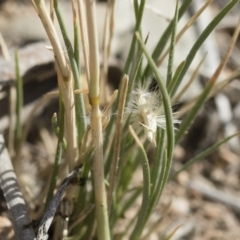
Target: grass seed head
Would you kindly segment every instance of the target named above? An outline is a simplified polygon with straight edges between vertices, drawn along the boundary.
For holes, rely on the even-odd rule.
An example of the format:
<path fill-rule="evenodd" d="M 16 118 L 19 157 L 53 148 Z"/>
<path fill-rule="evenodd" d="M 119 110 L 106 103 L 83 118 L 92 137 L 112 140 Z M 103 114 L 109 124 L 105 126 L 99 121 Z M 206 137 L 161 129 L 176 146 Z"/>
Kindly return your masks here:
<path fill-rule="evenodd" d="M 151 90 L 151 82 L 147 80 L 144 84 L 140 84 L 132 91 L 128 105 L 126 109 L 126 115 L 127 119 L 130 115 L 130 123 L 138 134 L 143 131 L 148 140 L 156 145 L 156 132 L 158 127 L 165 129 L 166 127 L 166 120 L 163 106 L 160 92 L 156 89 Z M 179 120 L 174 120 L 174 123 L 179 123 Z"/>

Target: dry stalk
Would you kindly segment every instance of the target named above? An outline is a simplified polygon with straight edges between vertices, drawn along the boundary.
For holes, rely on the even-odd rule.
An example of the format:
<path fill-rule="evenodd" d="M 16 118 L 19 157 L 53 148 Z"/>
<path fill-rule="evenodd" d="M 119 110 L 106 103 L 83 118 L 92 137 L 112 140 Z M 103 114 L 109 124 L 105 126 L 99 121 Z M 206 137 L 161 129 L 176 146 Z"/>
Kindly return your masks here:
<path fill-rule="evenodd" d="M 201 14 L 211 3 L 214 0 L 208 0 L 189 20 L 186 24 L 177 35 L 176 38 L 176 42 L 175 44 L 179 43 L 178 42 L 186 31 L 187 31 L 188 28 L 190 28 Z M 162 55 L 162 57 L 158 60 L 156 65 L 159 66 L 161 65 L 167 55 L 168 55 L 170 48 L 169 46 L 168 48 Z"/>
<path fill-rule="evenodd" d="M 178 102 L 190 86 L 197 77 L 197 76 L 199 72 L 200 68 L 202 65 L 207 55 L 207 53 L 206 53 L 201 60 L 191 76 L 189 80 L 179 93 L 176 95 L 172 101 L 173 104 Z"/>
<path fill-rule="evenodd" d="M 65 77 L 63 78 L 68 78 L 70 75 L 70 69 L 65 57 L 57 34 L 52 21 L 48 13 L 46 8 L 45 1 L 43 0 L 32 0 L 33 2 L 33 4 L 41 20 L 47 34 L 52 45 L 55 56 L 58 63 L 63 76 Z"/>
<path fill-rule="evenodd" d="M 223 58 L 218 67 L 211 78 L 209 79 L 209 83 L 214 85 L 216 82 L 221 72 L 225 66 L 230 56 L 235 44 L 239 34 L 240 30 L 240 18 L 238 24 L 236 28 L 233 36 L 226 52 Z M 190 108 L 192 108 L 197 100 L 199 96 L 197 96 L 194 98 L 182 108 L 177 115 L 178 118 L 185 114 Z M 219 86 L 220 87 L 216 89 L 216 87 L 212 89 L 212 91 L 208 97 L 207 99 L 208 99 L 214 95 L 219 91 L 226 85 L 222 83 L 220 83 Z M 234 74 L 234 76 L 238 76 L 239 72 L 239 70 L 237 70 Z M 230 78 L 229 78 L 225 80 L 224 83 L 226 83 L 232 79 Z"/>
<path fill-rule="evenodd" d="M 75 163 L 78 157 L 77 138 L 76 131 L 75 105 L 74 100 L 74 95 L 73 84 L 72 75 L 70 75 L 71 77 L 70 81 L 64 81 L 64 79 L 59 68 L 58 64 L 56 62 L 56 68 L 58 80 L 59 87 L 62 94 L 64 106 L 65 124 L 65 136 L 67 143 L 66 156 L 69 168 L 69 173 L 73 170 Z"/>
<path fill-rule="evenodd" d="M 10 61 L 10 55 L 6 44 L 2 36 L 1 32 L 0 31 L 0 48 L 1 46 L 3 56 L 6 61 Z"/>
<path fill-rule="evenodd" d="M 61 88 L 62 95 L 65 109 L 65 136 L 67 143 L 67 159 L 69 168 L 69 172 L 73 170 L 75 162 L 78 156 L 77 149 L 76 123 L 75 114 L 75 108 L 73 88 L 73 79 L 68 60 L 64 54 L 60 44 L 60 42 L 55 29 L 52 21 L 47 11 L 44 0 L 33 0 L 33 3 L 46 31 L 53 48 L 54 53 L 56 58 L 56 69 L 58 77 L 59 84 L 59 88 Z"/>
<path fill-rule="evenodd" d="M 8 150 L 11 158 L 15 154 L 14 147 L 14 130 L 15 124 L 14 126 L 15 120 L 16 102 L 16 88 L 14 86 L 10 86 L 9 93 L 9 122 L 8 139 Z"/>
<path fill-rule="evenodd" d="M 123 119 L 125 104 L 126 97 L 128 85 L 128 76 L 126 75 L 125 74 L 122 80 L 121 89 L 119 98 L 119 102 L 117 118 L 114 144 L 113 159 L 110 172 L 109 181 L 108 200 L 108 211 L 110 212 L 111 209 L 112 199 L 114 191 L 115 184 L 119 159 L 120 151 L 121 139 L 122 135 Z"/>
<path fill-rule="evenodd" d="M 50 17 L 52 21 L 53 23 L 54 21 L 54 5 L 53 0 L 50 0 Z"/>
<path fill-rule="evenodd" d="M 90 79 L 89 66 L 89 48 L 88 37 L 86 27 L 86 18 L 85 13 L 84 2 L 81 0 L 77 0 L 77 6 L 79 21 L 80 25 L 79 23 L 81 38 L 83 50 L 83 54 L 85 65 L 86 76 L 88 84 L 89 84 Z"/>
<path fill-rule="evenodd" d="M 107 78 L 108 66 L 108 62 L 111 46 L 112 39 L 113 35 L 114 25 L 114 16 L 115 0 L 108 0 L 106 12 L 105 17 L 104 27 L 103 40 L 102 53 L 103 51 L 103 69 L 102 74 L 101 89 L 103 89 L 105 90 L 101 92 L 102 94 L 101 99 L 103 99 L 103 102 L 107 102 L 107 94 L 105 94 L 105 92 L 107 89 L 107 81 L 106 83 Z"/>
<path fill-rule="evenodd" d="M 80 213 L 76 218 L 76 220 L 71 224 L 69 228 L 69 232 L 71 232 L 75 226 L 76 226 L 81 222 L 89 215 L 92 210 L 93 210 L 94 206 L 95 205 L 91 204 L 88 206 L 81 212 Z"/>
<path fill-rule="evenodd" d="M 106 190 L 105 186 L 104 171 L 103 146 L 102 131 L 102 114 L 99 108 L 100 99 L 99 101 L 100 94 L 99 87 L 99 61 L 98 42 L 96 26 L 96 16 L 95 1 L 86 1 L 86 12 L 88 27 L 88 34 L 89 44 L 89 68 L 90 78 L 89 97 L 89 101 L 92 107 L 91 122 L 92 137 L 94 146 L 93 173 L 94 182 L 95 204 L 96 211 L 97 229 L 97 235 L 99 240 L 110 240 L 110 233 L 107 206 Z"/>

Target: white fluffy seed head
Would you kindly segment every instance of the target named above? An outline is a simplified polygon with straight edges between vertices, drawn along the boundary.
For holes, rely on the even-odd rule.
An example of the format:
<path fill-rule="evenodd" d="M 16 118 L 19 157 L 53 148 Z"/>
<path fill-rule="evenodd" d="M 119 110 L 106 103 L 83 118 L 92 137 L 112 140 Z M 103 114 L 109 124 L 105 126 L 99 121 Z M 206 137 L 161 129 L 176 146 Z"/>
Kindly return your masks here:
<path fill-rule="evenodd" d="M 139 133 L 143 130 L 145 135 L 147 136 L 148 140 L 156 145 L 156 135 L 157 127 L 164 129 L 166 128 L 166 121 L 163 107 L 160 94 L 158 90 L 149 91 L 150 85 L 151 83 L 147 81 L 145 84 L 138 85 L 135 90 L 132 91 L 128 105 L 126 109 L 126 115 L 127 119 L 130 115 L 130 123 L 133 127 L 136 132 Z M 178 123 L 180 121 L 175 120 L 174 123 Z"/>

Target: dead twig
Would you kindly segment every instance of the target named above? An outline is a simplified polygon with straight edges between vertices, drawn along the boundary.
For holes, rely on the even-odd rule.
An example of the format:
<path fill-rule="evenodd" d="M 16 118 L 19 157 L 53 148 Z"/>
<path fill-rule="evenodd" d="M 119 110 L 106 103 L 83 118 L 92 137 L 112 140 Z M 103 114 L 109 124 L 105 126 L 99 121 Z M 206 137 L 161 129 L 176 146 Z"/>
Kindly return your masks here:
<path fill-rule="evenodd" d="M 71 183 L 72 180 L 76 177 L 78 173 L 79 168 L 80 167 L 76 168 L 65 178 L 57 192 L 52 200 L 49 205 L 40 223 L 40 226 L 38 230 L 37 240 L 47 240 L 48 238 L 48 231 L 55 215 L 59 204 L 62 199 L 64 193 L 67 188 Z"/>

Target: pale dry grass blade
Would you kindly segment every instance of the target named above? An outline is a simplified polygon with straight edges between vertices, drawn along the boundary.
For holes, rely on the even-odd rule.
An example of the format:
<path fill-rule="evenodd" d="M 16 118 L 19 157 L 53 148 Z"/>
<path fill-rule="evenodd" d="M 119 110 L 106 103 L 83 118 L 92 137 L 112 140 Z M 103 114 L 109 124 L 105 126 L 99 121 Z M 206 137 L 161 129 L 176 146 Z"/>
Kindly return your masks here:
<path fill-rule="evenodd" d="M 77 0 L 77 7 L 79 20 L 79 24 L 81 36 L 82 46 L 83 50 L 83 54 L 85 66 L 86 76 L 88 84 L 89 84 L 90 80 L 89 65 L 89 41 L 87 32 L 86 19 L 85 9 L 83 0 Z"/>
<path fill-rule="evenodd" d="M 178 42 L 186 31 L 190 28 L 201 14 L 212 2 L 214 0 L 208 0 L 189 20 L 186 24 L 177 35 L 176 38 L 176 45 Z M 170 47 L 168 47 L 166 51 L 162 54 L 161 58 L 157 61 L 156 65 L 159 66 L 161 65 L 168 54 L 170 49 Z"/>
<path fill-rule="evenodd" d="M 0 31 L 0 46 L 2 49 L 3 56 L 6 61 L 10 61 L 10 56 L 7 46 L 1 33 Z"/>
<path fill-rule="evenodd" d="M 128 82 L 129 80 L 127 75 L 124 75 L 122 81 L 119 99 L 118 111 L 117 115 L 116 126 L 114 145 L 113 157 L 111 167 L 109 179 L 108 200 L 108 210 L 110 214 L 110 212 L 112 203 L 112 199 L 114 191 L 117 173 L 119 159 L 120 157 L 120 151 L 122 135 L 123 121 L 124 113 L 125 103 L 128 87 Z"/>
<path fill-rule="evenodd" d="M 65 77 L 63 78 L 68 78 L 70 74 L 70 69 L 65 57 L 56 31 L 52 21 L 48 13 L 46 8 L 45 1 L 43 0 L 32 0 L 38 14 L 41 20 L 47 34 L 52 45 L 55 56 L 61 70 L 62 74 Z"/>

